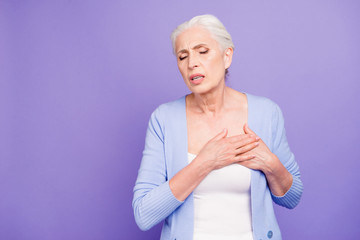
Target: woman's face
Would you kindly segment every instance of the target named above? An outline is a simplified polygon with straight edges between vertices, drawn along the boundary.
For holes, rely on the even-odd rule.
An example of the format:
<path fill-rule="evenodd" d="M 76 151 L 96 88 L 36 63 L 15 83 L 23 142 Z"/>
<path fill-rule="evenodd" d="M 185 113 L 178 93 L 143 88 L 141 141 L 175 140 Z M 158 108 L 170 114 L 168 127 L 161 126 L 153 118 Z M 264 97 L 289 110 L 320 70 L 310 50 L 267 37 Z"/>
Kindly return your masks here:
<path fill-rule="evenodd" d="M 182 32 L 176 39 L 175 46 L 178 67 L 185 83 L 192 92 L 202 94 L 209 92 L 224 83 L 225 71 L 231 64 L 233 50 L 229 48 L 224 51 L 221 50 L 218 43 L 211 35 L 208 31 L 200 27 L 193 27 Z"/>

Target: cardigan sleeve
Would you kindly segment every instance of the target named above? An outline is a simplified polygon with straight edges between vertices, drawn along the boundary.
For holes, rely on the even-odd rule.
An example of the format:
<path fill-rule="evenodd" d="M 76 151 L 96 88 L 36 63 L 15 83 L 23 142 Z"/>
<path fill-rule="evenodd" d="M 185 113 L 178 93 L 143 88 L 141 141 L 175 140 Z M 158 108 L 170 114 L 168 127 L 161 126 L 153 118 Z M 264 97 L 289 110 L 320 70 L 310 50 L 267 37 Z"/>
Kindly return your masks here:
<path fill-rule="evenodd" d="M 144 231 L 149 229 L 167 217 L 178 207 L 184 202 L 177 200 L 171 191 L 169 185 L 166 172 L 166 164 L 164 150 L 164 127 L 163 120 L 161 116 L 161 109 L 160 107 L 155 110 L 151 116 L 146 134 L 145 147 L 140 167 L 134 189 L 133 201 L 132 204 L 134 212 L 135 220 L 140 229 Z"/>
<path fill-rule="evenodd" d="M 303 186 L 302 182 L 300 178 L 300 173 L 298 165 L 293 154 L 290 149 L 286 138 L 286 134 L 284 126 L 284 119 L 281 110 L 278 105 L 275 104 L 272 120 L 272 124 L 273 128 L 272 132 L 273 140 L 273 152 L 279 159 L 286 168 L 292 175 L 293 179 L 292 185 L 288 191 L 282 196 L 276 196 L 271 193 L 273 201 L 277 204 L 284 207 L 291 209 L 297 206 L 300 200 L 303 190 Z"/>

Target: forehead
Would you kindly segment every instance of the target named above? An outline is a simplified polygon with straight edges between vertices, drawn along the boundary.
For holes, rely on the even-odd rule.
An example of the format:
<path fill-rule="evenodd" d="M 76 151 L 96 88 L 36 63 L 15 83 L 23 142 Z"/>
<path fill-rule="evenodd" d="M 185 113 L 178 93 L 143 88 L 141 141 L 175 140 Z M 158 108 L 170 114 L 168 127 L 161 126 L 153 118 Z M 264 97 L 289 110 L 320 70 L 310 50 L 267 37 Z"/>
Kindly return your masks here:
<path fill-rule="evenodd" d="M 193 27 L 186 30 L 177 36 L 175 44 L 175 51 L 177 52 L 183 50 L 187 50 L 191 49 L 200 44 L 209 45 L 207 46 L 214 47 L 218 47 L 218 43 L 217 42 L 212 36 L 209 31 L 201 27 Z"/>

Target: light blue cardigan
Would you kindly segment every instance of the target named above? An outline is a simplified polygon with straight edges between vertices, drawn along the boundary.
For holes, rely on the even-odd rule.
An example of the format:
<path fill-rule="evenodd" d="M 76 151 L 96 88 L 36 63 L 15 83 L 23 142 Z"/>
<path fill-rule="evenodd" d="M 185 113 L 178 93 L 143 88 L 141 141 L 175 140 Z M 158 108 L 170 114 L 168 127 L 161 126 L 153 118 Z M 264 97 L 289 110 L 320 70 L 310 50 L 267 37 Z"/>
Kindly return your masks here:
<path fill-rule="evenodd" d="M 187 155 L 188 150 L 185 100 L 185 96 L 177 100 L 161 105 L 152 113 L 149 123 L 142 160 L 134 190 L 133 206 L 136 223 L 143 230 L 147 230 L 165 219 L 160 239 L 167 240 L 189 240 L 193 238 L 193 193 L 184 201 L 178 201 L 171 192 L 169 185 L 169 181 L 174 175 L 188 164 Z M 256 240 L 274 239 L 280 240 L 282 236 L 274 213 L 272 201 L 287 208 L 294 208 L 299 202 L 302 192 L 299 168 L 289 147 L 286 139 L 283 116 L 279 107 L 269 99 L 246 94 L 248 101 L 248 123 L 250 128 L 257 133 L 293 176 L 293 184 L 286 194 L 280 197 L 273 195 L 268 188 L 265 176 L 261 171 L 251 170 L 251 201 L 253 236 Z"/>

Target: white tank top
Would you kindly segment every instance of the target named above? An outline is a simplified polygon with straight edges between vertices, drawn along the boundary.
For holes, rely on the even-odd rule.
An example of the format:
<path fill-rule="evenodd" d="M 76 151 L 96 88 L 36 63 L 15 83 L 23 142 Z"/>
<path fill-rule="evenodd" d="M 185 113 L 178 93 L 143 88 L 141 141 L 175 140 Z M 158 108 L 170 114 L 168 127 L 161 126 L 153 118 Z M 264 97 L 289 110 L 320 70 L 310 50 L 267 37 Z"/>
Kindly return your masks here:
<path fill-rule="evenodd" d="M 203 180 L 193 192 L 194 202 L 194 231 L 193 240 L 253 240 L 251 218 L 250 180 L 250 169 L 238 164 L 233 164 L 226 167 L 210 172 Z M 197 156 L 188 152 L 188 161 L 189 163 Z"/>

